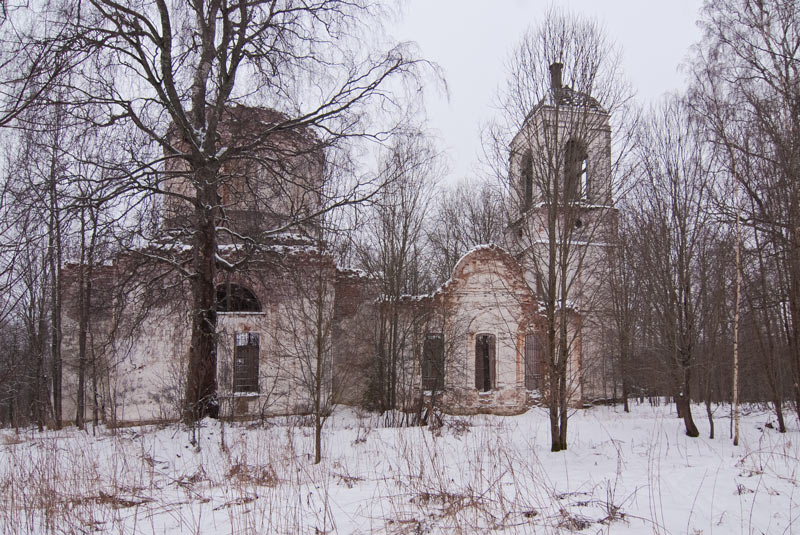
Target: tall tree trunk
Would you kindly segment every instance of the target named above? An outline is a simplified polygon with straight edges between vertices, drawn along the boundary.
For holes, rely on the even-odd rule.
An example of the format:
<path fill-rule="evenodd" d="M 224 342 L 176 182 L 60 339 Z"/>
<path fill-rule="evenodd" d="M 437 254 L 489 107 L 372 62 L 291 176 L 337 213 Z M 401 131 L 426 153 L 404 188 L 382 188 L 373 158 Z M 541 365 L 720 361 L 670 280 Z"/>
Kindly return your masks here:
<path fill-rule="evenodd" d="M 38 333 L 34 333 L 34 353 L 36 357 L 34 397 L 34 416 L 38 430 L 41 432 L 44 430 L 45 415 L 44 406 L 44 359 L 43 348 L 39 342 L 39 338 Z"/>
<path fill-rule="evenodd" d="M 205 169 L 197 170 L 199 184 L 195 209 L 196 222 L 193 249 L 193 262 L 194 274 L 191 280 L 193 302 L 191 328 L 191 340 L 188 358 L 186 387 L 183 418 L 186 423 L 193 423 L 206 416 L 218 417 L 216 370 L 217 366 L 216 343 L 216 326 L 217 322 L 215 280 L 216 276 L 216 213 L 219 202 L 217 192 L 214 186 L 216 172 Z"/>
<path fill-rule="evenodd" d="M 97 356 L 94 349 L 94 337 L 92 336 L 89 342 L 91 349 L 91 367 L 92 389 L 92 419 L 93 427 L 92 431 L 93 435 L 96 433 L 96 429 L 99 422 L 99 416 L 98 412 L 99 406 L 98 377 Z"/>
<path fill-rule="evenodd" d="M 785 428 L 782 407 L 784 393 L 781 369 L 779 359 L 776 355 L 776 336 L 773 324 L 773 314 L 768 307 L 763 306 L 763 315 L 762 319 L 765 329 L 763 338 L 760 329 L 756 330 L 759 345 L 765 353 L 766 358 L 764 367 L 768 383 L 772 393 L 773 405 L 779 425 L 780 432 L 785 433 Z M 762 298 L 766 298 L 771 293 L 766 276 L 767 270 L 764 260 L 765 252 L 760 241 L 760 232 L 756 229 L 753 235 L 758 262 L 759 281 Z M 750 309 L 754 308 L 751 302 Z"/>
<path fill-rule="evenodd" d="M 711 367 L 706 367 L 704 371 L 703 390 L 704 395 L 703 395 L 707 418 L 709 425 L 709 439 L 715 439 L 715 430 L 712 407 L 712 378 L 714 373 Z"/>
<path fill-rule="evenodd" d="M 742 276 L 741 267 L 741 254 L 740 249 L 741 245 L 740 210 L 737 205 L 736 232 L 735 267 L 736 271 L 735 298 L 734 313 L 733 336 L 733 396 L 734 428 L 733 445 L 738 447 L 739 437 L 739 420 L 740 416 L 739 409 L 739 323 L 741 292 L 741 280 Z"/>
<path fill-rule="evenodd" d="M 51 326 L 51 375 L 54 421 L 54 427 L 59 430 L 62 425 L 62 366 L 61 343 L 62 336 L 61 321 L 61 290 L 60 292 L 62 256 L 60 225 L 55 175 L 55 163 L 51 163 L 50 193 L 50 202 L 48 224 L 48 255 L 50 274 L 51 300 L 50 316 Z"/>
<path fill-rule="evenodd" d="M 629 398 L 629 381 L 627 377 L 627 364 L 626 362 L 627 358 L 626 351 L 623 351 L 620 357 L 620 372 L 622 377 L 621 384 L 621 393 L 623 400 L 623 408 L 625 413 L 630 413 Z"/>
<path fill-rule="evenodd" d="M 568 404 L 569 396 L 567 378 L 567 371 L 566 369 L 568 356 L 566 354 L 563 363 L 564 369 L 560 374 L 559 380 L 560 382 L 559 413 L 560 427 L 559 431 L 560 447 L 561 450 L 567 450 L 567 431 L 568 413 L 569 409 Z"/>
<path fill-rule="evenodd" d="M 325 348 L 324 331 L 326 327 L 324 323 L 325 289 L 322 277 L 321 267 L 320 269 L 316 299 L 316 315 L 315 319 L 316 341 L 316 359 L 315 366 L 314 399 L 315 439 L 315 451 L 314 464 L 319 464 L 321 460 L 323 415 L 322 416 L 323 405 L 322 401 L 323 395 L 324 379 L 323 375 L 325 371 L 324 361 L 325 357 Z"/>
<path fill-rule="evenodd" d="M 687 436 L 692 437 L 699 437 L 699 431 L 694 423 L 691 408 L 691 399 L 690 390 L 691 374 L 688 367 L 684 367 L 683 376 L 682 392 L 676 399 L 676 403 L 679 404 Z"/>
<path fill-rule="evenodd" d="M 560 397 L 559 390 L 560 382 L 558 373 L 555 366 L 551 366 L 550 375 L 550 388 L 549 413 L 551 437 L 551 451 L 556 452 L 561 451 L 561 437 L 559 415 L 559 401 Z"/>
<path fill-rule="evenodd" d="M 80 263 L 78 267 L 78 286 L 79 329 L 78 336 L 78 360 L 75 425 L 80 429 L 84 429 L 85 407 L 85 390 L 86 360 L 88 325 L 88 307 L 86 294 L 87 292 L 87 283 L 85 257 L 82 252 Z"/>
<path fill-rule="evenodd" d="M 78 380 L 75 425 L 81 429 L 85 428 L 86 408 L 86 378 L 89 362 L 89 343 L 91 323 L 93 278 L 94 274 L 94 254 L 97 234 L 96 219 L 93 215 L 92 208 L 88 206 L 89 216 L 89 223 L 91 230 L 87 229 L 86 213 L 81 213 L 81 247 L 79 271 L 79 339 L 78 372 Z M 86 233 L 89 232 L 88 243 Z"/>
<path fill-rule="evenodd" d="M 46 368 L 45 364 L 46 352 L 47 323 L 46 320 L 47 313 L 46 308 L 46 288 L 42 284 L 36 312 L 37 320 L 36 345 L 38 357 L 38 362 L 37 366 L 39 375 L 37 381 L 39 388 L 37 403 L 39 410 L 38 424 L 41 430 L 47 423 L 48 418 L 51 414 L 50 396 L 48 390 L 48 382 L 46 378 Z"/>
<path fill-rule="evenodd" d="M 397 374 L 398 359 L 400 350 L 398 336 L 399 338 L 399 317 L 398 302 L 400 295 L 400 290 L 396 289 L 393 296 L 391 321 L 390 328 L 390 364 L 388 376 L 389 381 L 388 388 L 388 394 L 387 404 L 390 410 L 397 409 L 397 391 L 396 393 L 398 379 Z"/>
<path fill-rule="evenodd" d="M 800 326 L 798 326 L 800 319 L 795 317 L 800 314 L 800 306 L 797 305 L 800 301 L 800 297 L 794 296 L 790 296 L 791 317 L 791 332 L 792 330 L 790 345 L 791 356 L 790 359 L 790 366 L 792 373 L 792 391 L 794 398 L 795 409 L 798 420 L 800 420 Z"/>
<path fill-rule="evenodd" d="M 709 424 L 709 439 L 715 439 L 715 431 L 714 426 L 713 413 L 711 408 L 711 404 L 710 395 L 706 395 L 705 402 L 706 413 Z"/>
<path fill-rule="evenodd" d="M 797 416 L 800 420 L 800 263 L 797 258 L 798 252 L 791 250 L 786 253 L 786 268 L 788 272 L 788 297 L 790 313 L 786 329 L 790 352 L 790 366 L 792 378 L 792 392 L 794 399 Z M 791 239 L 789 245 L 790 249 L 795 249 L 800 240 Z"/>
<path fill-rule="evenodd" d="M 776 413 L 780 433 L 786 433 L 786 429 L 784 417 L 782 407 L 782 400 L 778 397 L 773 400 L 774 409 Z"/>
<path fill-rule="evenodd" d="M 627 325 L 619 330 L 618 338 L 619 342 L 619 371 L 621 378 L 621 392 L 624 412 L 630 413 L 629 400 L 629 392 L 628 363 L 629 357 L 628 352 L 629 342 L 628 333 L 622 331 L 628 329 Z M 628 311 L 621 307 L 618 314 L 627 316 Z"/>
<path fill-rule="evenodd" d="M 87 299 L 88 278 L 87 273 L 86 220 L 84 207 L 80 215 L 80 252 L 78 270 L 78 309 L 79 319 L 78 342 L 78 359 L 75 424 L 80 429 L 84 429 L 85 409 L 85 386 L 87 343 L 89 316 L 89 306 Z"/>

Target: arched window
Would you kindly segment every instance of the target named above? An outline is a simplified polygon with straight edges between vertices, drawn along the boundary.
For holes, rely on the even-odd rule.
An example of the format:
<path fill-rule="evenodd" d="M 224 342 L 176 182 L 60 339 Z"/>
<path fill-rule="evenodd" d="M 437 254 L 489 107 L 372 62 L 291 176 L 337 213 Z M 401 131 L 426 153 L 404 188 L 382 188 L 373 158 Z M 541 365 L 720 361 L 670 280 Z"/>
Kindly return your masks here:
<path fill-rule="evenodd" d="M 588 155 L 584 145 L 573 139 L 567 141 L 565 152 L 565 166 L 563 198 L 564 201 L 574 201 L 587 198 L 589 188 L 588 165 Z"/>
<path fill-rule="evenodd" d="M 531 207 L 533 200 L 533 168 L 532 153 L 530 149 L 524 153 L 520 166 L 520 193 L 522 202 L 521 211 L 525 211 Z"/>
<path fill-rule="evenodd" d="M 496 378 L 496 359 L 495 336 L 490 334 L 480 334 L 476 336 L 475 353 L 475 385 L 477 390 L 485 392 L 489 391 L 495 388 Z"/>
<path fill-rule="evenodd" d="M 216 293 L 216 306 L 217 312 L 261 312 L 261 306 L 253 292 L 245 287 L 231 283 L 224 283 L 217 286 Z"/>

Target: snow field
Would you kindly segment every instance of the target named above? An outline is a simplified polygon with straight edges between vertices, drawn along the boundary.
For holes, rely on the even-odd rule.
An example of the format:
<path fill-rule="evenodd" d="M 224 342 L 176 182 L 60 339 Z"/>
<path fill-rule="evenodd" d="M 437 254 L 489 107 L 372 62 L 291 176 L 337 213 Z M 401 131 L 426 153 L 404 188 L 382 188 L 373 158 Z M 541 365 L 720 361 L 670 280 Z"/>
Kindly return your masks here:
<path fill-rule="evenodd" d="M 738 448 L 728 438 L 728 406 L 716 409 L 716 440 L 687 438 L 671 406 L 634 405 L 629 415 L 617 407 L 599 407 L 575 412 L 569 422 L 569 451 L 550 454 L 547 414 L 539 408 L 520 416 L 445 417 L 441 429 L 381 427 L 382 418 L 339 407 L 324 430 L 323 462 L 313 466 L 313 432 L 303 418 L 272 419 L 262 423 L 224 423 L 208 420 L 202 423 L 199 448 L 189 445 L 189 433 L 178 425 L 110 430 L 98 427 L 96 436 L 75 430 L 0 432 L 0 533 L 277 533 L 466 533 L 764 534 L 800 532 L 797 477 L 800 438 L 794 418 L 784 436 L 765 426 L 772 416 L 767 411 L 751 410 L 743 418 Z M 703 409 L 693 408 L 703 438 L 709 436 Z"/>

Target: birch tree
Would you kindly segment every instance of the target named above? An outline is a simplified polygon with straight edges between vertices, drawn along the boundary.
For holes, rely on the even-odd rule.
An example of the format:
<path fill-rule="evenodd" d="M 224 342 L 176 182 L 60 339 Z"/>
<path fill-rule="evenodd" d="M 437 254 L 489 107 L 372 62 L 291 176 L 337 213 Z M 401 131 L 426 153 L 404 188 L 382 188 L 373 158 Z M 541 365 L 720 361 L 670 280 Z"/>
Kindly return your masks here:
<path fill-rule="evenodd" d="M 702 13 L 703 38 L 695 54 L 693 66 L 694 77 L 690 99 L 694 111 L 701 119 L 727 171 L 748 199 L 741 214 L 743 227 L 750 227 L 759 238 L 760 248 L 771 247 L 779 264 L 777 275 L 768 291 L 780 296 L 779 301 L 785 304 L 781 333 L 789 347 L 792 393 L 797 413 L 800 418 L 800 182 L 800 59 L 800 4 L 796 1 L 767 0 L 759 2 L 740 0 L 726 0 L 719 2 L 705 2 Z"/>
<path fill-rule="evenodd" d="M 358 264 L 379 281 L 382 301 L 373 338 L 375 356 L 370 374 L 370 400 L 382 412 L 394 409 L 409 401 L 406 388 L 410 386 L 409 356 L 413 351 L 415 322 L 403 302 L 404 298 L 430 291 L 431 285 L 425 274 L 427 270 L 424 237 L 433 190 L 440 163 L 436 152 L 424 138 L 415 135 L 402 138 L 387 152 L 381 165 L 384 173 L 391 178 L 391 184 L 376 198 L 357 247 Z"/>

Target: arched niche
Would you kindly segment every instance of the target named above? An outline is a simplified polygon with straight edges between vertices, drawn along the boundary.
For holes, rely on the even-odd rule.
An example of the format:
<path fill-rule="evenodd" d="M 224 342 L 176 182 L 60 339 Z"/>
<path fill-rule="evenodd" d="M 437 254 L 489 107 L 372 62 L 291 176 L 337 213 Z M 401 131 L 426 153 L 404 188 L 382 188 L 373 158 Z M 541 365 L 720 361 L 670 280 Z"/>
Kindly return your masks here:
<path fill-rule="evenodd" d="M 224 283 L 218 285 L 216 289 L 216 306 L 217 312 L 262 312 L 261 305 L 253 292 L 244 286 L 232 283 Z"/>

